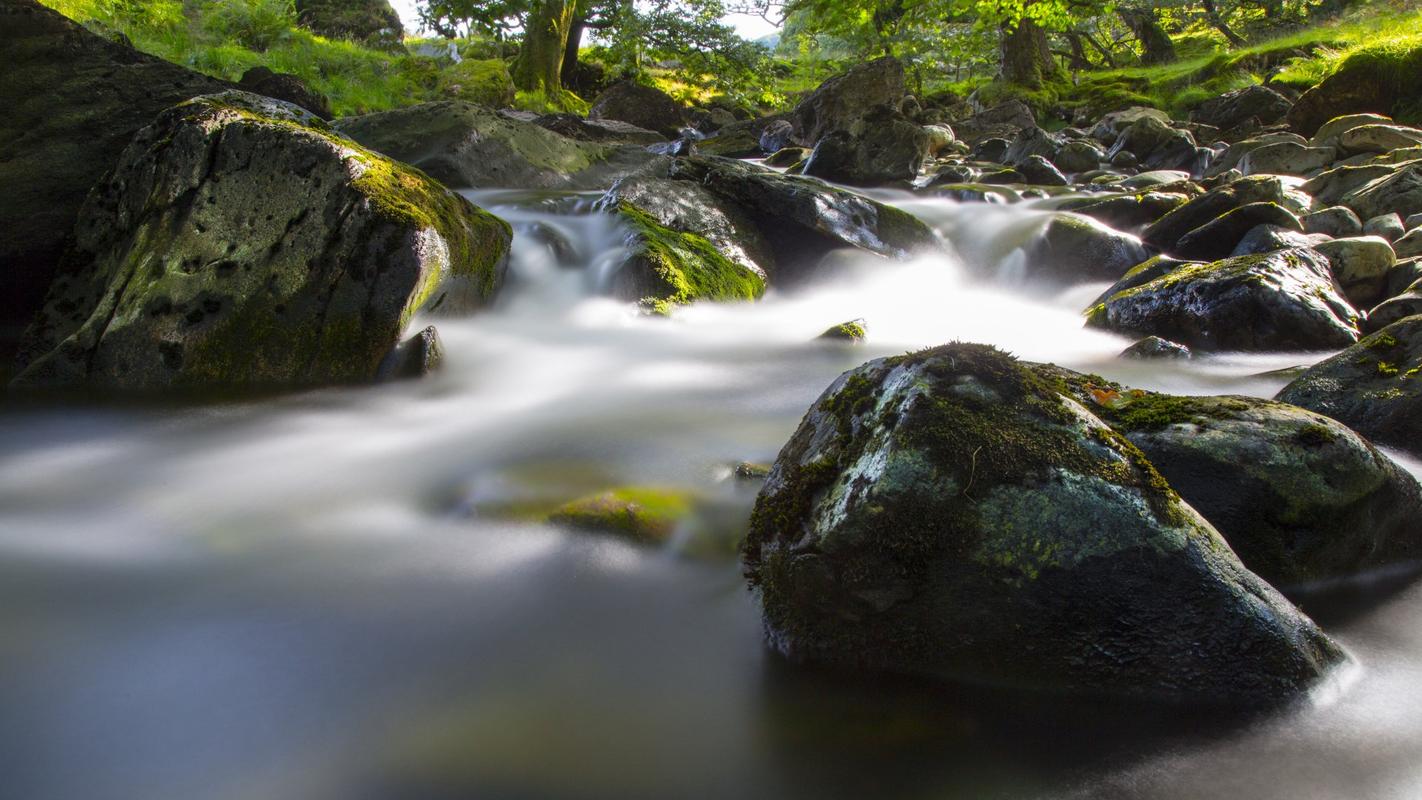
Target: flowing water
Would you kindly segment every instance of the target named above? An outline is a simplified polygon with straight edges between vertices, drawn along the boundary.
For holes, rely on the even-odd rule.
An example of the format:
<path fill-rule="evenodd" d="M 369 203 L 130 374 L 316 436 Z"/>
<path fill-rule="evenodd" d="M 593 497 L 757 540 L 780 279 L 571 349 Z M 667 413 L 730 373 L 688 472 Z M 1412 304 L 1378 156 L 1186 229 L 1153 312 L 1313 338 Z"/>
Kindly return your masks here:
<path fill-rule="evenodd" d="M 661 552 L 542 524 L 526 511 L 611 486 L 636 484 L 693 489 L 739 524 L 756 491 L 731 477 L 735 461 L 771 461 L 813 399 L 841 372 L 867 359 L 954 340 L 990 342 L 1028 359 L 1058 362 L 1142 387 L 1180 392 L 1271 394 L 1287 380 L 1271 371 L 1315 360 L 1319 355 L 1230 356 L 1166 366 L 1116 360 L 1126 340 L 1082 329 L 1079 311 L 1103 286 L 1058 292 L 1033 285 L 1003 242 L 1030 236 L 1047 211 L 893 198 L 950 237 L 955 253 L 902 264 L 846 255 L 822 282 L 751 305 L 687 307 L 670 320 L 641 318 L 630 305 L 594 296 L 620 251 L 621 233 L 572 197 L 484 193 L 472 196 L 517 227 L 509 287 L 497 309 L 466 319 L 437 319 L 448 357 L 443 373 L 420 382 L 181 408 L 8 408 L 0 418 L 0 796 L 17 800 L 636 797 L 1189 798 L 1417 798 L 1422 786 L 1422 587 L 1387 578 L 1307 606 L 1351 650 L 1359 665 L 1341 690 L 1270 715 L 1239 718 L 1181 708 L 1115 706 L 912 681 L 855 678 L 787 667 L 761 647 L 758 611 L 732 559 L 689 555 L 684 536 Z M 829 325 L 864 317 L 873 343 L 862 348 L 813 341 Z"/>

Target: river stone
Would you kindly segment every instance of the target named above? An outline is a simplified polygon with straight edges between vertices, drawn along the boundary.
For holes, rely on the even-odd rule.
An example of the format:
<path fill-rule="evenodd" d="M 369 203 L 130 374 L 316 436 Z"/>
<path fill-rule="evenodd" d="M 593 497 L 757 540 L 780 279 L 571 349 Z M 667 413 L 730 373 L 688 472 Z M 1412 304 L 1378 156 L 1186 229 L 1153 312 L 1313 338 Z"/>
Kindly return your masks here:
<path fill-rule="evenodd" d="M 1418 225 L 1396 240 L 1393 244 L 1396 255 L 1400 258 L 1408 258 L 1422 255 L 1422 225 Z"/>
<path fill-rule="evenodd" d="M 970 151 L 970 157 L 976 161 L 988 163 L 1000 163 L 1005 160 L 1007 150 L 1011 145 L 1006 139 L 998 138 L 989 138 L 978 142 Z"/>
<path fill-rule="evenodd" d="M 597 97 L 589 109 L 588 118 L 596 120 L 616 120 L 654 131 L 673 139 L 679 137 L 686 122 L 683 107 L 668 94 L 656 88 L 640 84 L 630 79 L 624 79 L 613 84 Z"/>
<path fill-rule="evenodd" d="M 1021 173 L 1028 184 L 1039 186 L 1068 186 L 1068 180 L 1056 166 L 1044 156 L 1035 154 L 1025 158 L 1018 163 L 1017 170 Z"/>
<path fill-rule="evenodd" d="M 1243 155 L 1237 165 L 1243 175 L 1262 174 L 1277 174 L 1301 176 L 1309 174 L 1328 166 L 1334 161 L 1337 152 L 1332 148 L 1310 147 L 1291 142 L 1277 142 L 1256 148 Z"/>
<path fill-rule="evenodd" d="M 1349 576 L 1370 568 L 1422 558 L 1422 492 L 1416 479 L 1347 427 L 1327 417 L 1294 406 L 1248 397 L 1179 397 L 1112 386 L 1077 394 L 1085 405 L 1142 450 L 1175 490 L 1223 535 L 1245 566 L 1277 587 L 1296 587 L 1312 582 Z"/>
<path fill-rule="evenodd" d="M 49 8 L 28 0 L 0 1 L 0 42 L 4 75 L 0 85 L 0 188 L 0 358 L 8 358 L 24 329 L 42 305 L 75 222 L 76 215 L 91 188 L 111 168 L 138 129 L 150 123 L 159 111 L 189 98 L 230 88 L 228 84 L 96 35 Z"/>
<path fill-rule="evenodd" d="M 884 57 L 857 66 L 846 72 L 828 79 L 797 105 L 791 117 L 802 141 L 813 146 L 830 132 L 853 130 L 867 113 L 886 108 L 896 111 L 906 92 L 903 66 L 895 57 Z"/>
<path fill-rule="evenodd" d="M 1349 128 L 1339 135 L 1339 144 L 1345 150 L 1352 153 L 1385 153 L 1397 149 L 1415 147 L 1422 144 L 1422 132 L 1414 128 L 1388 124 L 1367 124 Z"/>
<path fill-rule="evenodd" d="M 318 119 L 294 105 L 236 91 L 199 98 L 167 110 L 133 139 L 109 179 L 97 187 L 79 216 L 75 251 L 31 332 L 16 385 L 30 387 L 94 386 L 120 390 L 317 385 L 371 380 L 418 310 L 466 311 L 488 302 L 501 282 L 511 236 L 510 227 L 413 169 L 384 158 L 328 131 Z"/>
<path fill-rule="evenodd" d="M 1344 196 L 1340 202 L 1356 211 L 1362 219 L 1369 219 L 1383 214 L 1396 213 L 1405 216 L 1422 212 L 1422 162 L 1413 162 L 1399 166 L 1390 174 L 1372 181 Z"/>
<path fill-rule="evenodd" d="M 922 126 L 924 131 L 928 136 L 928 151 L 930 156 L 936 157 L 951 149 L 958 142 L 955 134 L 951 127 L 945 123 Z"/>
<path fill-rule="evenodd" d="M 1380 301 L 1385 293 L 1388 274 L 1396 261 L 1394 251 L 1385 239 L 1374 236 L 1365 236 L 1332 240 L 1314 245 L 1314 249 L 1328 259 L 1334 278 L 1348 299 L 1359 307 L 1366 307 Z"/>
<path fill-rule="evenodd" d="M 875 360 L 839 377 L 816 402 L 781 452 L 758 498 L 743 551 L 745 571 L 760 600 L 768 643 L 790 660 L 1054 690 L 1253 704 L 1278 702 L 1308 689 L 1341 656 L 1339 648 L 1265 582 L 1246 570 L 1215 530 L 1176 495 L 1137 449 L 1047 380 L 988 346 L 955 344 L 900 357 Z"/>
<path fill-rule="evenodd" d="M 821 137 L 804 167 L 805 175 L 857 186 L 871 186 L 894 182 L 907 182 L 916 178 L 928 156 L 929 136 L 921 127 L 899 114 L 897 110 L 881 107 L 849 122 L 849 127 L 830 131 Z"/>
<path fill-rule="evenodd" d="M 750 216 L 736 206 L 722 200 L 705 188 L 690 182 L 644 176 L 635 176 L 618 181 L 598 202 L 597 206 L 603 210 L 615 210 L 622 201 L 629 202 L 661 225 L 677 232 L 695 234 L 705 238 L 723 255 L 746 269 L 764 276 L 775 272 L 774 255 L 764 235 Z"/>
<path fill-rule="evenodd" d="M 1040 156 L 1048 160 L 1052 159 L 1064 144 L 1064 137 L 1049 133 L 1034 125 L 1021 131 L 1014 139 L 1002 158 L 1003 163 L 1020 167 L 1022 163 L 1032 156 Z"/>
<path fill-rule="evenodd" d="M 1091 136 L 1109 147 L 1114 144 L 1121 132 L 1143 118 L 1152 118 L 1161 123 L 1167 125 L 1172 121 L 1166 112 L 1153 108 L 1136 106 L 1119 111 L 1109 112 L 1101 117 L 1090 132 Z"/>
<path fill-rule="evenodd" d="M 1347 196 L 1373 181 L 1393 174 L 1395 167 L 1383 164 L 1349 165 L 1345 164 L 1323 172 L 1305 182 L 1300 188 L 1309 195 L 1318 203 L 1326 206 L 1339 204 Z"/>
<path fill-rule="evenodd" d="M 974 147 L 989 139 L 1003 139 L 1005 149 L 1021 130 L 1035 126 L 1036 120 L 1031 108 L 1019 100 L 1009 100 L 990 108 L 981 111 L 966 119 L 955 122 L 955 131 L 960 139 Z"/>
<path fill-rule="evenodd" d="M 299 76 L 285 73 L 277 73 L 266 67 L 258 66 L 245 71 L 238 82 L 238 89 L 295 104 L 324 120 L 330 120 L 333 116 L 329 101 L 325 96 L 309 87 Z"/>
<path fill-rule="evenodd" d="M 1144 192 L 1134 194 L 1099 196 L 1088 196 L 1071 198 L 1057 206 L 1058 210 L 1069 211 L 1093 218 L 1115 229 L 1126 231 L 1137 231 L 1157 220 L 1167 213 L 1182 205 L 1190 199 L 1186 194 L 1170 192 Z"/>
<path fill-rule="evenodd" d="M 534 118 L 533 123 L 568 138 L 588 142 L 644 146 L 666 142 L 666 137 L 659 133 L 617 120 L 602 119 L 594 120 L 570 113 L 551 113 Z"/>
<path fill-rule="evenodd" d="M 1393 296 L 1379 304 L 1368 313 L 1363 329 L 1370 334 L 1408 317 L 1422 315 L 1422 281 L 1418 281 L 1401 293 Z"/>
<path fill-rule="evenodd" d="M 744 127 L 736 127 L 695 143 L 697 151 L 704 154 L 734 158 L 750 158 L 762 155 L 759 139 L 752 131 Z"/>
<path fill-rule="evenodd" d="M 1312 247 L 1321 242 L 1329 241 L 1328 237 L 1316 234 L 1311 235 L 1275 225 L 1264 224 L 1254 227 L 1242 238 L 1229 255 L 1238 256 L 1261 254 L 1280 250 L 1304 247 Z"/>
<path fill-rule="evenodd" d="M 1330 206 L 1304 216 L 1300 221 L 1306 234 L 1324 234 L 1334 237 L 1345 237 L 1361 235 L 1363 231 L 1362 223 L 1352 210 L 1344 206 Z"/>
<path fill-rule="evenodd" d="M 1138 340 L 1121 352 L 1118 357 L 1133 360 L 1189 360 L 1193 355 L 1189 348 L 1157 336 L 1149 336 Z"/>
<path fill-rule="evenodd" d="M 1275 176 L 1260 175 L 1240 179 L 1226 185 L 1217 187 L 1167 213 L 1142 233 L 1142 238 L 1147 244 L 1167 252 L 1173 251 L 1184 236 L 1236 208 L 1253 203 L 1273 203 L 1292 213 L 1307 207 L 1307 202 Z M 1298 229 L 1297 221 L 1292 226 L 1285 222 L 1284 227 Z M 1230 243 L 1231 250 L 1238 239 Z M 1246 229 L 1239 232 L 1239 236 L 1244 235 Z"/>
<path fill-rule="evenodd" d="M 1230 145 L 1212 161 L 1209 167 L 1204 173 L 1206 177 L 1216 177 L 1238 167 L 1245 156 L 1254 151 L 1269 145 L 1285 143 L 1303 146 L 1307 144 L 1303 137 L 1287 132 L 1272 132 L 1242 140 Z"/>
<path fill-rule="evenodd" d="M 1150 254 L 1136 237 L 1112 229 L 1090 218 L 1068 214 L 1054 215 L 1026 249 L 1028 270 L 1032 275 L 1066 283 L 1118 280 L 1131 268 L 1147 260 Z"/>
<path fill-rule="evenodd" d="M 795 132 L 793 123 L 785 119 L 779 119 L 765 126 L 760 135 L 759 142 L 762 151 L 766 153 L 775 153 L 790 147 L 795 143 L 794 138 Z"/>
<path fill-rule="evenodd" d="M 444 351 L 437 330 L 434 326 L 429 326 L 396 347 L 383 361 L 377 373 L 377 378 L 383 381 L 415 379 L 425 377 L 438 371 L 442 368 L 444 360 Z"/>
<path fill-rule="evenodd" d="M 1312 367 L 1282 390 L 1275 399 L 1326 415 L 1342 422 L 1377 443 L 1422 455 L 1422 316 L 1412 316 L 1394 323 L 1368 336 L 1339 354 Z"/>
<path fill-rule="evenodd" d="M 1178 240 L 1172 252 L 1181 258 L 1197 260 L 1214 260 L 1227 257 L 1251 230 L 1260 225 L 1272 226 L 1292 231 L 1302 231 L 1302 226 L 1295 216 L 1274 202 L 1259 202 L 1243 205 L 1226 212 L 1215 219 L 1187 233 Z"/>
<path fill-rule="evenodd" d="M 676 306 L 701 301 L 737 301 L 758 299 L 765 291 L 764 273 L 746 267 L 727 258 L 706 238 L 697 234 L 675 231 L 660 224 L 649 214 L 623 199 L 612 209 L 626 230 L 625 245 L 627 258 L 611 275 L 607 291 L 615 297 L 639 302 L 644 309 L 652 313 L 667 314 Z"/>
<path fill-rule="evenodd" d="M 1223 130 L 1229 130 L 1252 118 L 1267 126 L 1285 117 L 1292 106 L 1291 102 L 1279 92 L 1261 85 L 1250 85 L 1207 100 L 1199 105 L 1189 116 L 1193 120 Z"/>
<path fill-rule="evenodd" d="M 804 148 L 794 147 L 787 147 L 776 151 L 768 156 L 764 160 L 765 165 L 773 167 L 788 168 L 800 164 L 808 158 L 812 151 Z"/>
<path fill-rule="evenodd" d="M 1080 173 L 1095 169 L 1108 160 L 1105 151 L 1091 142 L 1082 140 L 1075 140 L 1063 145 L 1054 159 L 1057 166 L 1064 171 L 1072 173 Z"/>
<path fill-rule="evenodd" d="M 1310 145 L 1323 147 L 1338 145 L 1344 133 L 1352 129 L 1366 125 L 1389 125 L 1394 122 L 1390 117 L 1368 113 L 1338 116 L 1331 119 L 1318 128 L 1309 141 Z"/>
<path fill-rule="evenodd" d="M 338 120 L 335 129 L 365 146 L 417 167 L 448 186 L 458 188 L 586 188 L 606 186 L 616 178 L 643 168 L 655 158 L 640 147 L 621 147 L 571 139 L 530 122 L 521 121 L 492 110 L 461 101 L 442 101 Z"/>
<path fill-rule="evenodd" d="M 1087 325 L 1130 335 L 1157 335 L 1199 350 L 1277 351 L 1333 349 L 1350 345 L 1358 338 L 1358 314 L 1336 291 L 1327 259 L 1310 249 L 1297 249 L 1182 266 L 1134 288 L 1113 288 L 1106 299 L 1087 310 Z"/>
<path fill-rule="evenodd" d="M 919 251 L 936 249 L 940 246 L 936 235 L 916 217 L 868 198 L 809 179 L 786 175 L 745 162 L 716 158 L 696 157 L 677 159 L 670 167 L 668 178 L 695 183 L 736 208 L 760 230 L 773 254 L 776 272 L 771 277 L 780 286 L 807 277 L 823 256 L 838 248 L 851 247 L 894 258 L 905 258 Z"/>
<path fill-rule="evenodd" d="M 1363 234 L 1380 237 L 1390 242 L 1397 240 L 1406 232 L 1401 218 L 1396 212 L 1392 212 L 1371 218 L 1364 223 Z"/>

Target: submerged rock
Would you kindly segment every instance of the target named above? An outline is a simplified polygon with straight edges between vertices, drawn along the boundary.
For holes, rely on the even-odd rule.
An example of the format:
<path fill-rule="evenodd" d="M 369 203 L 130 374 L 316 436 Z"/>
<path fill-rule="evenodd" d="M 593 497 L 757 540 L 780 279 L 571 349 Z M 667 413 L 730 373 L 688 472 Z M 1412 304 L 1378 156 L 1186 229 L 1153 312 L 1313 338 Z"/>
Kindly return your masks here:
<path fill-rule="evenodd" d="M 643 544 L 665 544 L 670 540 L 677 527 L 693 514 L 696 500 L 682 491 L 641 487 L 623 487 L 580 498 L 564 505 L 549 515 L 548 522 L 569 527 L 619 535 Z"/>
<path fill-rule="evenodd" d="M 814 405 L 778 458 L 757 502 L 742 555 L 747 575 L 760 597 L 769 644 L 792 660 L 1062 690 L 1250 703 L 1278 702 L 1306 689 L 1342 656 L 1334 644 L 1266 583 L 1245 569 L 1216 531 L 1176 495 L 1139 451 L 1048 380 L 990 347 L 951 344 L 905 357 L 876 360 L 840 377 Z"/>
<path fill-rule="evenodd" d="M 1113 287 L 1106 298 L 1087 311 L 1087 325 L 1132 335 L 1157 335 L 1199 350 L 1317 350 L 1349 346 L 1358 338 L 1358 314 L 1336 291 L 1327 260 L 1312 250 L 1302 248 L 1251 256 L 1238 256 L 1206 264 L 1188 264 L 1171 270 L 1147 282 Z M 1134 283 L 1137 278 L 1128 274 L 1124 281 Z"/>
<path fill-rule="evenodd" d="M 75 249 L 29 336 L 15 385 L 26 387 L 91 386 L 123 390 L 231 387 L 286 387 L 372 380 L 417 310 L 467 311 L 489 301 L 500 284 L 511 237 L 509 227 L 418 171 L 377 155 L 320 127 L 319 120 L 293 105 L 237 91 L 199 98 L 170 109 L 137 135 L 108 180 L 96 189 L 80 214 Z"/>
<path fill-rule="evenodd" d="M 1327 417 L 1290 405 L 1247 397 L 1181 397 L 1131 390 L 1097 389 L 1101 402 L 1084 401 L 1101 417 L 1140 448 L 1176 491 L 1221 533 L 1246 567 L 1276 586 L 1287 587 L 1354 575 L 1367 569 L 1422 558 L 1422 491 L 1416 479 L 1347 427 Z"/>
<path fill-rule="evenodd" d="M 1275 398 L 1279 401 L 1303 407 L 1340 421 L 1377 443 L 1422 454 L 1422 316 L 1414 316 L 1396 322 L 1358 342 L 1337 355 L 1313 366 L 1283 389 Z"/>
<path fill-rule="evenodd" d="M 1089 218 L 1067 214 L 1054 215 L 1026 250 L 1028 270 L 1035 277 L 1044 277 L 1065 283 L 1117 280 L 1133 267 L 1147 260 L 1150 254 L 1136 237 L 1116 231 Z"/>
<path fill-rule="evenodd" d="M 1138 360 L 1189 360 L 1193 355 L 1189 348 L 1157 336 L 1148 336 L 1137 341 L 1118 354 L 1122 358 Z"/>
<path fill-rule="evenodd" d="M 816 338 L 820 340 L 845 341 L 855 344 L 861 344 L 867 339 L 867 323 L 862 319 L 856 319 L 833 326 L 822 333 Z"/>

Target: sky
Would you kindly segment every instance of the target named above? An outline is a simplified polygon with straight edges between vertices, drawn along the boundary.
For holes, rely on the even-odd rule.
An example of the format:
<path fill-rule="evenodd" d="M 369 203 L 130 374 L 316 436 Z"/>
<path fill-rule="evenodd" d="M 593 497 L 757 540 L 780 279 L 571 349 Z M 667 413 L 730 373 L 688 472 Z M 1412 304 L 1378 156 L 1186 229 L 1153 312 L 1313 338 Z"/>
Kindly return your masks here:
<path fill-rule="evenodd" d="M 775 32 L 777 28 L 759 17 L 747 15 L 728 15 L 722 19 L 727 24 L 735 28 L 742 37 L 753 40 Z M 400 15 L 407 31 L 416 32 L 418 27 L 418 15 L 416 11 L 417 0 L 391 0 L 392 5 Z"/>

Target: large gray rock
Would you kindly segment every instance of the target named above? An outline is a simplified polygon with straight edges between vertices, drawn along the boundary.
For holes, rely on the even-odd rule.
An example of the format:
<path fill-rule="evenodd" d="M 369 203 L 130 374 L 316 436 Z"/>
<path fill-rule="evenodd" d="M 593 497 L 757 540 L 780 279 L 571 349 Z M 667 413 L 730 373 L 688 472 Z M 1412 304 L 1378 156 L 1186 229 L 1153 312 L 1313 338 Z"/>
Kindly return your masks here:
<path fill-rule="evenodd" d="M 1386 116 L 1368 113 L 1337 116 L 1327 121 L 1316 130 L 1309 142 L 1312 146 L 1329 147 L 1336 147 L 1345 133 L 1350 130 L 1361 126 L 1378 124 L 1389 125 L 1393 122 L 1391 118 Z"/>
<path fill-rule="evenodd" d="M 763 272 L 731 261 L 708 240 L 698 234 L 672 230 L 624 199 L 612 208 L 626 231 L 625 246 L 627 258 L 612 272 L 609 285 L 603 288 L 616 297 L 639 302 L 645 310 L 660 314 L 667 314 L 676 306 L 702 301 L 741 301 L 758 299 L 766 289 Z"/>
<path fill-rule="evenodd" d="M 1409 451 L 1415 454 L 1422 453 L 1422 315 L 1401 320 L 1367 337 L 1337 355 L 1313 366 L 1279 393 L 1276 400 L 1306 408 L 1340 421 L 1377 443 Z"/>
<path fill-rule="evenodd" d="M 620 146 L 570 139 L 532 122 L 523 121 L 486 108 L 461 101 L 442 101 L 338 120 L 334 125 L 338 131 L 365 146 L 419 168 L 452 188 L 602 188 L 624 175 L 643 169 L 658 159 L 640 147 Z"/>
<path fill-rule="evenodd" d="M 955 344 L 897 358 L 875 360 L 840 377 L 815 403 L 775 463 L 757 501 L 742 554 L 747 576 L 760 597 L 769 644 L 792 660 L 1039 688 L 1239 703 L 1271 703 L 1303 692 L 1342 656 L 1336 646 L 1264 581 L 1246 570 L 1216 531 L 1172 491 L 1139 450 L 1062 392 L 1062 387 L 987 346 Z"/>
<path fill-rule="evenodd" d="M 1361 235 L 1363 231 L 1362 223 L 1354 211 L 1344 206 L 1329 206 L 1307 215 L 1300 220 L 1305 233 L 1319 233 L 1334 237 L 1345 237 Z"/>
<path fill-rule="evenodd" d="M 884 57 L 857 66 L 847 72 L 828 79 L 797 106 L 792 117 L 801 141 L 811 146 L 819 142 L 822 137 L 832 132 L 850 130 L 869 112 L 885 107 L 897 110 L 905 94 L 905 83 L 903 66 L 896 58 Z"/>
<path fill-rule="evenodd" d="M 1128 270 L 1149 258 L 1149 253 L 1136 237 L 1119 232 L 1088 218 L 1061 213 L 1052 217 L 1025 250 L 1027 268 L 1031 276 L 1056 282 L 1069 283 L 1119 280 Z"/>
<path fill-rule="evenodd" d="M 1169 125 L 1171 121 L 1169 114 L 1156 108 L 1136 106 L 1121 110 L 1107 113 L 1100 118 L 1090 132 L 1091 136 L 1107 146 L 1113 145 L 1121 132 L 1143 118 L 1152 118 L 1165 125 Z"/>
<path fill-rule="evenodd" d="M 1332 148 L 1311 147 L 1291 142 L 1277 142 L 1254 149 L 1243 156 L 1237 165 L 1243 175 L 1264 174 L 1277 174 L 1297 176 L 1309 175 L 1333 163 L 1337 152 Z"/>
<path fill-rule="evenodd" d="M 512 234 L 508 226 L 422 174 L 334 135 L 296 106 L 236 91 L 192 100 L 162 113 L 124 152 L 110 178 L 93 192 L 76 225 L 76 249 L 30 334 L 15 385 L 26 387 L 91 386 L 119 390 L 283 387 L 373 380 L 414 314 L 422 310 L 467 311 L 488 302 L 500 284 Z"/>
<path fill-rule="evenodd" d="M 1392 174 L 1395 168 L 1389 165 L 1379 164 L 1352 165 L 1344 164 L 1322 172 L 1306 181 L 1300 188 L 1320 204 L 1327 206 L 1339 204 L 1344 198 L 1373 181 Z"/>
<path fill-rule="evenodd" d="M 1035 117 L 1029 106 L 1019 100 L 1010 100 L 954 123 L 954 129 L 960 139 L 973 147 L 990 139 L 1012 140 L 1021 131 L 1036 125 Z"/>
<path fill-rule="evenodd" d="M 0 0 L 0 47 L 4 73 L 0 88 L 0 188 L 0 358 L 9 358 L 24 328 L 41 306 L 74 226 L 76 215 L 91 188 L 112 166 L 136 133 L 166 107 L 198 95 L 223 91 L 230 85 L 101 37 L 32 0 Z"/>
<path fill-rule="evenodd" d="M 1221 130 L 1229 130 L 1251 119 L 1257 119 L 1259 123 L 1267 125 L 1284 119 L 1293 104 L 1279 92 L 1265 86 L 1253 85 L 1229 92 L 1205 101 L 1189 114 L 1192 120 L 1212 126 Z"/>
<path fill-rule="evenodd" d="M 1422 130 L 1389 124 L 1367 124 L 1349 128 L 1340 134 L 1338 139 L 1339 145 L 1343 150 L 1353 153 L 1385 153 L 1397 149 L 1415 147 L 1422 144 Z"/>
<path fill-rule="evenodd" d="M 1139 447 L 1177 492 L 1224 536 L 1246 567 L 1276 586 L 1289 587 L 1353 575 L 1370 568 L 1422 558 L 1422 492 L 1416 479 L 1347 427 L 1329 418 L 1294 406 L 1246 397 L 1178 397 L 1112 386 L 1076 394 L 1086 406 Z M 1111 398 L 1095 403 L 1097 395 Z"/>
<path fill-rule="evenodd" d="M 645 146 L 664 142 L 668 138 L 657 132 L 639 127 L 630 123 L 608 119 L 588 119 L 572 113 L 552 113 L 537 117 L 533 123 L 570 139 L 597 143 Z"/>
<path fill-rule="evenodd" d="M 1370 334 L 1408 317 L 1422 315 L 1422 281 L 1418 281 L 1404 291 L 1389 298 L 1369 311 L 1364 328 Z"/>
<path fill-rule="evenodd" d="M 906 119 L 895 109 L 881 107 L 849 123 L 849 127 L 831 131 L 820 138 L 804 168 L 804 174 L 850 185 L 870 186 L 894 182 L 907 182 L 917 177 L 929 153 L 929 135 L 922 127 Z"/>
<path fill-rule="evenodd" d="M 1364 308 L 1380 301 L 1385 293 L 1389 273 L 1396 261 L 1394 251 L 1385 239 L 1374 236 L 1365 236 L 1338 239 L 1314 244 L 1314 249 L 1328 259 L 1335 280 L 1349 300 L 1356 306 Z"/>
<path fill-rule="evenodd" d="M 1298 249 L 1230 258 L 1207 264 L 1185 264 L 1143 284 L 1129 285 L 1137 276 L 1129 275 L 1086 313 L 1088 325 L 1134 336 L 1156 335 L 1198 350 L 1278 351 L 1331 349 L 1348 346 L 1357 340 L 1359 319 L 1353 308 L 1337 292 L 1326 258 L 1309 249 Z"/>
<path fill-rule="evenodd" d="M 1236 142 L 1230 145 L 1213 159 L 1205 173 L 1206 177 L 1214 177 L 1239 167 L 1241 162 L 1249 153 L 1273 144 L 1293 144 L 1301 146 L 1307 144 L 1304 138 L 1296 134 L 1285 132 L 1270 132 Z"/>
<path fill-rule="evenodd" d="M 615 83 L 603 92 L 592 104 L 588 114 L 589 119 L 621 121 L 641 128 L 655 131 L 669 138 L 676 138 L 685 124 L 684 108 L 669 95 L 656 88 L 640 84 L 628 79 Z"/>
<path fill-rule="evenodd" d="M 1363 220 L 1370 219 L 1374 217 L 1395 212 L 1405 217 L 1422 212 L 1422 162 L 1412 162 L 1395 167 L 1394 171 L 1383 177 L 1373 180 L 1343 197 L 1340 202 L 1355 210 Z"/>

